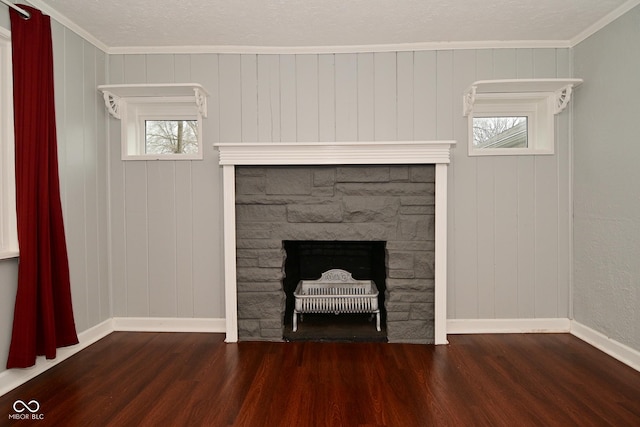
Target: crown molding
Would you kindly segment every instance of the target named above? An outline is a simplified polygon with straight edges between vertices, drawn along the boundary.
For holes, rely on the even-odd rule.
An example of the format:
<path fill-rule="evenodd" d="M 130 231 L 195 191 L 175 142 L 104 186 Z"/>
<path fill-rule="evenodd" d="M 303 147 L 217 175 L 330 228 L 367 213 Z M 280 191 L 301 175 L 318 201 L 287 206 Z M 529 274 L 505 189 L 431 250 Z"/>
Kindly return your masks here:
<path fill-rule="evenodd" d="M 611 12 L 571 39 L 569 42 L 570 47 L 574 47 L 608 25 L 640 4 L 640 0 L 629 0 Z"/>
<path fill-rule="evenodd" d="M 67 17 L 53 8 L 42 0 L 28 0 L 28 3 L 37 8 L 47 15 L 72 31 L 99 49 L 106 53 L 109 53 L 109 47 L 83 28 Z"/>
<path fill-rule="evenodd" d="M 478 49 L 525 48 L 570 48 L 569 40 L 520 40 L 518 41 L 474 41 L 409 43 L 364 45 L 324 46 L 240 46 L 222 45 L 200 46 L 142 46 L 110 47 L 107 54 L 201 54 L 205 53 L 224 54 L 328 54 L 351 53 L 366 53 L 420 51 L 453 50 Z"/>

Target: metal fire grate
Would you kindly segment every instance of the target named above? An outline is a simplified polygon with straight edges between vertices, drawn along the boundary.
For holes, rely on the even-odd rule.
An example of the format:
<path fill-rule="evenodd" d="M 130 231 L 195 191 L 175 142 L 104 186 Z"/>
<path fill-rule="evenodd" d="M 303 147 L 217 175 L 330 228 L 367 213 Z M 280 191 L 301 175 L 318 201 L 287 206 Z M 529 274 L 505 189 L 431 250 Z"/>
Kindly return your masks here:
<path fill-rule="evenodd" d="M 292 332 L 297 331 L 297 317 L 305 313 L 332 313 L 336 314 L 345 313 L 369 313 L 376 315 L 376 329 L 380 332 L 380 311 L 378 307 L 378 291 L 375 284 L 372 280 L 355 280 L 349 272 L 339 269 L 333 269 L 323 273 L 319 280 L 301 280 L 294 291 L 295 303 Z"/>

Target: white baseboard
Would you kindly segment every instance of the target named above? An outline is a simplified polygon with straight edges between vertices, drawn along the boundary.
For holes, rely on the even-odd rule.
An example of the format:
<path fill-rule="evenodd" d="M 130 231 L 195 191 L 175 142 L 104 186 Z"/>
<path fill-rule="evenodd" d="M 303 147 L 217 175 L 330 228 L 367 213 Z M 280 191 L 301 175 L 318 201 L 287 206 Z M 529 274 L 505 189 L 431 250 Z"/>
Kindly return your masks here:
<path fill-rule="evenodd" d="M 570 320 L 566 318 L 547 318 L 543 319 L 447 319 L 447 334 L 480 334 L 484 333 L 488 334 L 509 333 L 566 333 L 570 331 Z"/>
<path fill-rule="evenodd" d="M 0 372 L 0 396 L 5 394 L 35 377 L 84 349 L 112 332 L 112 319 L 108 319 L 93 327 L 78 334 L 79 343 L 73 346 L 58 348 L 55 359 L 47 359 L 43 356 L 38 356 L 35 365 L 31 367 L 22 369 L 10 369 Z"/>
<path fill-rule="evenodd" d="M 225 333 L 226 320 L 223 318 L 141 318 L 119 317 L 113 317 L 113 331 L 159 332 L 196 332 Z"/>
<path fill-rule="evenodd" d="M 640 372 L 640 351 L 636 350 L 608 337 L 603 334 L 588 327 L 572 319 L 570 333 L 616 359 Z"/>

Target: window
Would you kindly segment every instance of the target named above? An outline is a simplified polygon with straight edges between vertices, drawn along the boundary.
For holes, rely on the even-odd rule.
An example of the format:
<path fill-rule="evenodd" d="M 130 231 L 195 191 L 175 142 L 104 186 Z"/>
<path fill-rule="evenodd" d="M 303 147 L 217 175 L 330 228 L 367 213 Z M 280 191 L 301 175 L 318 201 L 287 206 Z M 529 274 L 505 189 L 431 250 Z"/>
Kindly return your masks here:
<path fill-rule="evenodd" d="M 122 160 L 195 160 L 203 158 L 202 139 L 202 117 L 206 117 L 206 91 L 198 84 L 168 84 L 166 85 L 108 85 L 98 87 L 103 91 L 107 108 L 114 117 L 121 119 Z"/>
<path fill-rule="evenodd" d="M 507 117 L 503 116 L 481 117 L 475 116 L 472 120 L 472 129 L 473 145 L 475 149 L 500 148 L 528 148 L 528 116 Z"/>
<path fill-rule="evenodd" d="M 464 115 L 468 116 L 469 140 L 469 156 L 504 155 L 535 155 L 554 154 L 555 144 L 554 115 L 563 111 L 570 99 L 572 88 L 583 81 L 578 79 L 536 79 L 532 80 L 500 80 L 475 82 L 464 94 Z"/>
<path fill-rule="evenodd" d="M 14 158 L 13 109 L 10 34 L 0 27 L 0 259 L 18 256 L 18 246 L 16 226 L 15 189 Z"/>
<path fill-rule="evenodd" d="M 148 154 L 196 154 L 198 151 L 198 124 L 197 120 L 145 120 L 145 152 Z"/>

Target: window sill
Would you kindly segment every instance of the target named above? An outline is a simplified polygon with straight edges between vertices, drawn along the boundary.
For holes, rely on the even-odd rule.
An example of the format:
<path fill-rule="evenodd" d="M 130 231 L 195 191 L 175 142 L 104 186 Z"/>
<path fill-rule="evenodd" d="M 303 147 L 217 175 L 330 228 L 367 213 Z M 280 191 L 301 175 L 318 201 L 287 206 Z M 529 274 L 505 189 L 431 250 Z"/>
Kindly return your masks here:
<path fill-rule="evenodd" d="M 0 260 L 6 259 L 17 258 L 19 257 L 19 251 L 3 251 L 5 252 L 0 252 Z"/>

